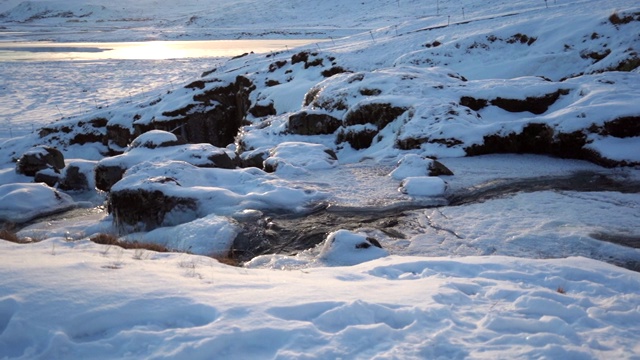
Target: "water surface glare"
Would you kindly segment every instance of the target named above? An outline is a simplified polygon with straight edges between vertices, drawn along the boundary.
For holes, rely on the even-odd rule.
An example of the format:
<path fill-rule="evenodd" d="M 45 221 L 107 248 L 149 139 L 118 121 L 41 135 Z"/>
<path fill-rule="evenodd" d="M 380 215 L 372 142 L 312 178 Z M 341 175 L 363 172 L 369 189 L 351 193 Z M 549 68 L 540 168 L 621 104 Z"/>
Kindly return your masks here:
<path fill-rule="evenodd" d="M 311 44 L 318 44 L 325 40 L 309 39 L 261 39 L 259 40 L 218 40 L 196 41 L 169 41 L 81 43 L 29 42 L 0 42 L 0 61 L 60 61 L 116 59 L 131 60 L 154 60 L 213 57 L 229 57 L 251 52 L 260 53 L 266 53 Z"/>

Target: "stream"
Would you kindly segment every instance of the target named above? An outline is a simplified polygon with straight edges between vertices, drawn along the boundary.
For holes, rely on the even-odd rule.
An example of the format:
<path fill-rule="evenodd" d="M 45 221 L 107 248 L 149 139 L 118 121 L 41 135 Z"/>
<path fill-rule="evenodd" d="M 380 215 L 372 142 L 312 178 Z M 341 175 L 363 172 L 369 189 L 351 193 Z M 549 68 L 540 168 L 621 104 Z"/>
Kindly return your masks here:
<path fill-rule="evenodd" d="M 277 214 L 267 214 L 258 220 L 254 219 L 240 222 L 243 229 L 233 244 L 232 257 L 241 262 L 247 261 L 259 255 L 270 254 L 281 254 L 292 255 L 314 247 L 323 241 L 328 233 L 340 229 L 353 230 L 362 230 L 382 236 L 387 244 L 409 238 L 406 220 L 417 212 L 425 210 L 423 206 L 413 206 L 409 205 L 379 211 L 340 208 L 336 210 L 330 206 L 323 207 L 312 213 L 301 216 Z M 542 191 L 562 191 L 595 192 L 610 191 L 624 193 L 640 193 L 640 182 L 622 181 L 600 173 L 587 171 L 579 171 L 567 176 L 557 176 L 526 179 L 515 179 L 494 180 L 468 188 L 458 190 L 447 195 L 448 205 L 430 207 L 441 209 L 478 203 L 511 196 L 520 193 L 528 193 Z M 633 248 L 640 248 L 640 236 L 598 232 L 589 235 L 594 239 Z M 640 261 L 619 259 L 598 259 L 636 271 L 640 271 Z M 439 231 L 447 231 L 456 236 L 450 229 L 434 228 Z"/>

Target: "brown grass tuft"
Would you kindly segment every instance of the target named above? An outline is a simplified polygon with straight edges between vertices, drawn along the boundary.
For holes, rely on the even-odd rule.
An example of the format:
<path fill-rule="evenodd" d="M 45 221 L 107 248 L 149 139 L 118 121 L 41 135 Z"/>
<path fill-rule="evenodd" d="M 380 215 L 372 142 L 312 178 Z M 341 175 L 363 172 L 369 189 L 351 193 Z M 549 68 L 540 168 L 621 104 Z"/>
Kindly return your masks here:
<path fill-rule="evenodd" d="M 241 265 L 241 261 L 235 256 L 234 255 L 232 251 L 231 251 L 226 255 L 216 255 L 210 256 L 214 259 L 220 263 L 223 264 L 231 266 L 238 267 Z"/>
<path fill-rule="evenodd" d="M 0 230 L 0 239 L 19 244 L 24 244 L 32 242 L 32 239 L 28 238 L 20 238 L 16 233 L 14 224 L 8 223 L 3 226 Z"/>
<path fill-rule="evenodd" d="M 111 245 L 120 247 L 126 249 L 142 249 L 157 252 L 170 252 L 170 250 L 164 246 L 159 244 L 142 242 L 133 241 L 133 242 L 119 240 L 116 236 L 109 234 L 99 234 L 90 238 L 90 242 L 91 241 L 98 244 L 107 245 Z"/>
<path fill-rule="evenodd" d="M 563 286 L 559 286 L 556 290 L 558 293 L 562 294 L 566 294 L 566 291 L 564 287 Z"/>

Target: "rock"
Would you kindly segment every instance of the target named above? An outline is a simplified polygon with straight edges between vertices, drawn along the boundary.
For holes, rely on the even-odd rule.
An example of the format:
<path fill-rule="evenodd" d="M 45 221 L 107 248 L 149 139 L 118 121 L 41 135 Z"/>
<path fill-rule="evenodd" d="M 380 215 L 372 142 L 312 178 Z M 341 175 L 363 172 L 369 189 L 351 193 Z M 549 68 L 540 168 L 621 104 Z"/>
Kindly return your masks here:
<path fill-rule="evenodd" d="M 427 196 L 431 197 L 444 195 L 447 188 L 445 181 L 438 177 L 424 176 L 420 176 L 416 177 L 408 177 L 403 180 L 401 184 L 400 191 L 405 194 L 413 196 Z"/>
<path fill-rule="evenodd" d="M 95 185 L 97 189 L 104 191 L 110 191 L 111 187 L 121 179 L 123 175 L 126 170 L 126 168 L 121 165 L 115 164 L 112 165 L 108 164 L 99 164 L 95 168 Z"/>
<path fill-rule="evenodd" d="M 168 132 L 160 130 L 151 130 L 139 136 L 132 141 L 130 147 L 131 149 L 136 148 L 142 148 L 153 149 L 161 147 L 168 147 L 177 145 L 181 145 L 186 143 L 183 139 L 179 139 L 175 134 Z"/>
<path fill-rule="evenodd" d="M 171 160 L 182 161 L 198 167 L 234 169 L 241 163 L 236 154 L 229 150 L 216 147 L 210 144 L 182 144 L 180 137 L 168 132 L 157 130 L 152 130 L 135 139 L 125 153 L 101 160 L 95 168 L 95 180 L 97 188 L 104 191 L 109 191 L 114 184 L 121 179 L 125 171 L 131 167 L 146 161 L 167 161 Z"/>
<path fill-rule="evenodd" d="M 55 171 L 59 171 L 65 167 L 64 161 L 64 157 L 60 151 L 55 148 L 44 146 L 38 146 L 29 150 L 22 155 L 18 161 L 16 167 L 16 172 L 29 176 L 35 176 L 38 171 L 50 168 Z"/>
<path fill-rule="evenodd" d="M 330 265 L 353 265 L 368 261 L 382 257 L 387 256 L 388 252 L 382 248 L 381 244 L 376 239 L 369 237 L 363 233 L 353 232 L 346 230 L 339 230 L 329 234 L 325 241 L 319 254 L 318 259 Z"/>
<path fill-rule="evenodd" d="M 241 167 L 245 168 L 252 167 L 263 169 L 264 167 L 264 162 L 269 156 L 269 149 L 259 149 L 257 150 L 247 151 L 243 152 L 240 156 L 240 163 Z"/>
<path fill-rule="evenodd" d="M 140 189 L 126 189 L 110 192 L 108 200 L 108 205 L 109 211 L 113 214 L 114 220 L 118 226 L 127 225 L 137 227 L 142 226 L 143 228 L 138 230 L 149 231 L 161 226 L 171 226 L 190 221 L 197 218 L 196 214 L 197 206 L 195 199 L 178 197 L 167 195 L 159 190 L 149 190 Z M 179 220 L 165 218 L 169 212 L 179 213 Z M 167 182 L 176 181 L 168 178 L 158 178 L 152 179 L 156 182 Z"/>
<path fill-rule="evenodd" d="M 292 172 L 303 173 L 309 171 L 324 170 L 334 168 L 337 164 L 337 157 L 334 151 L 321 144 L 316 144 L 301 142 L 283 142 L 271 150 L 268 157 L 264 162 L 264 170 L 267 172 Z"/>
<path fill-rule="evenodd" d="M 44 183 L 49 186 L 52 187 L 59 181 L 60 174 L 50 168 L 49 168 L 38 171 L 35 175 L 34 180 L 35 183 Z"/>
<path fill-rule="evenodd" d="M 510 112 L 529 112 L 537 115 L 542 114 L 547 111 L 549 107 L 557 101 L 561 95 L 567 95 L 570 90 L 562 89 L 558 89 L 557 91 L 538 97 L 528 97 L 524 99 L 512 99 L 500 97 L 490 100 L 482 99 L 478 99 L 468 96 L 463 96 L 460 100 L 460 104 L 476 111 L 480 110 L 489 105 L 489 104 Z"/>
<path fill-rule="evenodd" d="M 450 169 L 440 162 L 434 159 L 432 162 L 429 167 L 429 171 L 428 175 L 431 176 L 453 176 L 454 174 Z"/>
<path fill-rule="evenodd" d="M 345 116 L 344 122 L 346 126 L 361 124 L 373 124 L 380 130 L 406 111 L 407 111 L 407 108 L 395 106 L 388 103 L 371 103 L 362 105 L 352 108 Z"/>
<path fill-rule="evenodd" d="M 79 160 L 69 161 L 69 163 L 63 171 L 60 178 L 58 186 L 61 190 L 83 191 L 92 190 L 95 188 L 94 170 L 96 163 L 95 161 Z"/>
<path fill-rule="evenodd" d="M 192 98 L 194 102 L 176 110 L 163 112 L 162 115 L 166 120 L 143 123 L 138 122 L 134 124 L 135 134 L 141 135 L 151 130 L 162 130 L 170 132 L 176 131 L 189 143 L 208 143 L 218 147 L 225 147 L 230 144 L 234 143 L 237 134 L 251 106 L 249 95 L 256 87 L 249 79 L 243 76 L 238 76 L 235 81 L 225 86 L 216 87 L 197 94 Z"/>
<path fill-rule="evenodd" d="M 277 112 L 272 102 L 271 102 L 267 105 L 265 105 L 257 104 L 248 110 L 250 114 L 257 118 L 266 117 L 272 115 L 276 115 Z"/>
<path fill-rule="evenodd" d="M 73 208 L 76 204 L 70 196 L 46 185 L 42 183 L 14 183 L 10 184 L 0 185 L 0 222 L 4 222 L 23 223 L 39 217 L 67 210 Z"/>
<path fill-rule="evenodd" d="M 336 143 L 339 144 L 346 142 L 350 144 L 353 149 L 358 150 L 369 148 L 373 142 L 374 138 L 378 133 L 378 131 L 365 127 L 361 127 L 357 129 L 352 128 L 347 130 L 341 130 L 338 134 L 336 139 Z"/>
<path fill-rule="evenodd" d="M 290 116 L 288 120 L 287 128 L 290 133 L 301 135 L 311 135 L 332 134 L 341 126 L 342 122 L 338 119 L 329 115 L 321 113 L 309 113 L 305 111 L 301 111 Z"/>
<path fill-rule="evenodd" d="M 437 160 L 426 158 L 416 154 L 406 154 L 398 163 L 398 167 L 390 173 L 390 176 L 397 180 L 403 180 L 409 177 L 434 176 L 447 175 L 453 175 L 453 172 Z"/>

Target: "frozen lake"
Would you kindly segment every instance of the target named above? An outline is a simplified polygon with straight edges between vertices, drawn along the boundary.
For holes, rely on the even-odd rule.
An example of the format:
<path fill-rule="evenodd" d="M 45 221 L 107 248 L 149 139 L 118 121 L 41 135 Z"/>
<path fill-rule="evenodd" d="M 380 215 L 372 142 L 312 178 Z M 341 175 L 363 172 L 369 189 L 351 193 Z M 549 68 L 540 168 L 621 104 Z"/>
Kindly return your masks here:
<path fill-rule="evenodd" d="M 0 61 L 57 61 L 80 60 L 105 60 L 109 59 L 132 60 L 154 60 L 236 56 L 247 52 L 264 53 L 282 50 L 293 47 L 320 42 L 323 40 L 305 39 L 262 39 L 258 40 L 219 40 L 197 41 L 156 41 L 134 42 L 107 42 L 67 43 L 45 42 L 0 42 Z"/>
<path fill-rule="evenodd" d="M 0 141 L 34 132 L 41 126 L 64 117 L 76 115 L 101 107 L 107 107 L 118 101 L 139 101 L 157 96 L 198 78 L 203 71 L 210 70 L 218 64 L 221 58 L 240 55 L 247 52 L 266 53 L 291 49 L 297 46 L 309 45 L 315 49 L 322 40 L 304 39 L 266 40 L 255 40 L 168 41 L 60 43 L 52 42 L 18 42 L 0 41 L 0 76 L 3 80 L 0 89 Z"/>

